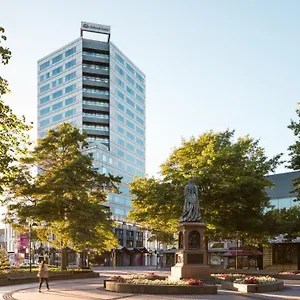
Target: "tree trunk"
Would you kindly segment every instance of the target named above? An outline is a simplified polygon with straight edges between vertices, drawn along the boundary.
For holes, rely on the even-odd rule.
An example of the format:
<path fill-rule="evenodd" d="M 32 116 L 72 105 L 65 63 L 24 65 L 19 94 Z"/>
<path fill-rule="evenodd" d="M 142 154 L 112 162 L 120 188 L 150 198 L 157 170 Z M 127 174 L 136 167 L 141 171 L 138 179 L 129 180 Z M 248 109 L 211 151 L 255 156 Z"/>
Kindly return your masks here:
<path fill-rule="evenodd" d="M 63 247 L 65 248 L 61 248 L 61 270 L 63 271 L 67 270 L 67 248 Z"/>

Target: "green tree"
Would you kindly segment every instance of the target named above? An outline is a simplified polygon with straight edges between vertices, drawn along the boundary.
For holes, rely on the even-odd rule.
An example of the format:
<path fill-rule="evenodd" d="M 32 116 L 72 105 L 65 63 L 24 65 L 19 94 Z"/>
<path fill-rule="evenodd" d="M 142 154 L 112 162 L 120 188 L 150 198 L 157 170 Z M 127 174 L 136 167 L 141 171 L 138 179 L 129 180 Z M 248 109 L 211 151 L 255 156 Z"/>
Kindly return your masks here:
<path fill-rule="evenodd" d="M 293 170 L 296 171 L 300 170 L 300 111 L 298 108 L 296 111 L 298 117 L 298 121 L 291 120 L 291 124 L 287 127 L 292 130 L 294 134 L 295 138 L 295 143 L 288 147 L 290 159 L 288 167 Z M 300 177 L 296 178 L 293 182 L 294 188 L 294 192 L 295 192 L 297 196 L 297 200 L 300 201 Z"/>
<path fill-rule="evenodd" d="M 271 182 L 265 177 L 268 173 L 274 171 L 280 160 L 280 154 L 268 160 L 263 148 L 259 146 L 259 141 L 248 136 L 240 138 L 234 141 L 234 131 L 228 131 L 217 133 L 209 132 L 188 140 L 183 140 L 181 146 L 174 150 L 167 160 L 161 166 L 161 178 L 138 179 L 131 184 L 131 192 L 137 196 L 133 201 L 134 210 L 130 213 L 129 218 L 143 225 L 152 231 L 154 237 L 164 242 L 170 242 L 176 233 L 178 221 L 183 209 L 184 198 L 183 191 L 189 177 L 194 177 L 199 189 L 199 197 L 201 216 L 208 225 L 207 235 L 210 239 L 231 238 L 237 237 L 248 241 L 255 236 L 257 240 L 261 238 L 261 229 L 265 222 L 264 213 L 265 208 L 269 207 L 269 198 L 264 188 L 272 186 Z"/>
<path fill-rule="evenodd" d="M 27 125 L 26 125 L 24 116 L 20 119 L 15 115 L 13 113 L 9 106 L 4 104 L 1 96 L 9 92 L 8 87 L 8 82 L 0 76 L 0 158 L 0 195 L 4 187 L 16 174 L 17 170 L 16 166 L 19 156 L 25 154 L 27 150 L 29 138 L 26 132 L 32 127 Z M 2 43 L 7 39 L 4 34 L 5 30 L 0 25 L 0 52 L 1 64 L 7 65 L 11 57 L 11 52 L 8 48 L 3 46 Z"/>
<path fill-rule="evenodd" d="M 73 127 L 69 123 L 65 123 L 54 130 L 50 130 L 45 138 L 38 140 L 38 144 L 28 157 L 23 159 L 23 166 L 12 186 L 12 197 L 7 197 L 8 204 L 8 212 L 6 219 L 9 223 L 24 225 L 24 220 L 30 218 L 36 222 L 45 222 L 47 226 L 38 230 L 39 237 L 44 241 L 48 239 L 49 233 L 55 234 L 56 238 L 54 245 L 62 248 L 62 269 L 66 269 L 66 246 L 80 252 L 88 249 L 100 252 L 112 249 L 116 244 L 116 240 L 112 230 L 111 210 L 105 205 L 106 197 L 104 186 L 108 187 L 112 190 L 117 191 L 120 178 L 101 174 L 93 167 L 93 157 L 86 152 L 87 147 L 86 135 L 81 133 L 78 128 Z M 39 171 L 36 177 L 32 177 L 30 170 L 34 166 L 38 167 Z"/>
<path fill-rule="evenodd" d="M 5 249 L 4 248 L 0 248 L 0 266 L 10 265 L 9 264 L 9 260 L 8 255 Z"/>

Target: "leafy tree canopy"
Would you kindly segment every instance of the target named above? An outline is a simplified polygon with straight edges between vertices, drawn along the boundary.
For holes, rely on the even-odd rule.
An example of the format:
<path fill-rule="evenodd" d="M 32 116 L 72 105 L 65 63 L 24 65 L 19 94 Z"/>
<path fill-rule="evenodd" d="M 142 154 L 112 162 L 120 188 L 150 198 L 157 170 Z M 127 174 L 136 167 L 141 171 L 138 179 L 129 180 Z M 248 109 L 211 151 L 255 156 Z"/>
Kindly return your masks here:
<path fill-rule="evenodd" d="M 300 111 L 298 108 L 296 111 L 298 117 L 298 121 L 291 120 L 291 124 L 287 127 L 292 130 L 294 134 L 295 138 L 295 143 L 288 147 L 290 159 L 288 167 L 296 171 L 300 170 Z M 297 196 L 297 200 L 300 201 L 300 178 L 296 178 L 293 182 L 294 188 L 294 192 L 295 192 Z"/>
<path fill-rule="evenodd" d="M 22 226 L 27 218 L 31 218 L 35 222 L 44 222 L 47 226 L 37 231 L 42 240 L 48 239 L 49 233 L 55 234 L 56 238 L 53 245 L 64 248 L 68 246 L 75 250 L 80 251 L 87 249 L 92 249 L 100 252 L 111 249 L 117 244 L 112 229 L 111 211 L 105 204 L 107 198 L 103 188 L 109 186 L 111 190 L 118 191 L 118 184 L 122 178 L 110 175 L 106 176 L 98 172 L 93 166 L 93 157 L 87 153 L 86 135 L 81 133 L 78 128 L 73 127 L 68 122 L 53 130 L 49 130 L 45 138 L 38 140 L 38 144 L 28 157 L 22 159 L 23 164 L 19 171 L 19 175 L 11 186 L 11 195 L 6 198 L 9 210 L 5 220 L 15 225 L 19 224 Z M 34 178 L 30 171 L 35 166 L 40 170 Z"/>
<path fill-rule="evenodd" d="M 264 188 L 272 186 L 271 182 L 265 177 L 269 172 L 273 172 L 280 162 L 280 154 L 268 160 L 263 148 L 259 146 L 259 141 L 247 136 L 234 140 L 234 131 L 226 131 L 216 133 L 212 131 L 202 134 L 197 138 L 193 137 L 189 140 L 183 140 L 182 145 L 174 150 L 166 161 L 161 166 L 161 178 L 138 179 L 131 184 L 131 192 L 137 196 L 133 201 L 134 210 L 130 214 L 128 218 L 143 225 L 152 231 L 153 237 L 168 243 L 172 240 L 177 231 L 178 220 L 182 212 L 184 201 L 183 191 L 189 177 L 193 177 L 199 189 L 199 197 L 201 216 L 208 226 L 207 234 L 213 239 L 238 237 L 250 240 L 250 236 L 261 238 L 261 227 L 265 223 L 264 212 L 265 208 L 269 207 L 269 198 Z"/>
<path fill-rule="evenodd" d="M 13 113 L 9 106 L 4 104 L 1 96 L 9 92 L 8 87 L 8 82 L 0 76 L 0 159 L 0 195 L 3 190 L 4 186 L 15 176 L 17 171 L 16 164 L 20 155 L 24 155 L 26 153 L 29 143 L 29 138 L 26 132 L 32 127 L 27 125 L 26 125 L 24 117 L 20 119 L 15 115 Z M 2 43 L 7 39 L 4 34 L 5 30 L 0 25 L 0 52 L 1 64 L 7 65 L 11 57 L 11 52 L 8 48 L 3 46 Z"/>

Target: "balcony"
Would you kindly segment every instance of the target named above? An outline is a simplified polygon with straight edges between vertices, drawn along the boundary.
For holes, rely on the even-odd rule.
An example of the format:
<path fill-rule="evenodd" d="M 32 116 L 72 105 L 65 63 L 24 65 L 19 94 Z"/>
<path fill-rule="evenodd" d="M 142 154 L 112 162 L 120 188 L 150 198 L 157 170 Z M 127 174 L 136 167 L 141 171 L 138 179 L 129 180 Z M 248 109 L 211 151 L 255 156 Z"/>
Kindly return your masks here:
<path fill-rule="evenodd" d="M 83 63 L 83 73 L 86 74 L 91 74 L 104 75 L 108 76 L 109 74 L 109 68 L 105 66 L 101 66 L 92 64 L 89 64 Z"/>
<path fill-rule="evenodd" d="M 100 80 L 91 80 L 93 79 L 92 77 L 84 76 L 83 77 L 83 85 L 88 86 L 101 87 L 105 88 L 109 88 L 109 82 L 106 82 L 103 80 L 104 81 Z"/>
<path fill-rule="evenodd" d="M 95 114 L 87 113 L 83 113 L 83 122 L 86 123 L 106 124 L 109 124 L 109 116 L 107 115 Z"/>
<path fill-rule="evenodd" d="M 109 131 L 105 131 L 100 129 L 89 127 L 87 127 L 83 126 L 83 131 L 89 135 L 97 136 L 108 137 L 109 137 Z"/>
<path fill-rule="evenodd" d="M 109 100 L 109 95 L 99 94 L 90 92 L 83 90 L 83 98 L 98 99 L 102 99 Z"/>
<path fill-rule="evenodd" d="M 97 112 L 101 113 L 99 112 L 107 112 L 105 113 L 109 112 L 109 107 L 107 106 L 97 104 L 97 102 L 91 101 L 89 101 L 83 100 L 83 108 L 84 110 L 88 110 Z"/>
<path fill-rule="evenodd" d="M 104 55 L 91 55 L 95 53 L 86 54 L 88 53 L 84 52 L 83 53 L 83 62 L 94 62 L 98 63 L 96 62 L 105 63 L 109 63 L 109 58 L 105 58 L 107 57 Z"/>

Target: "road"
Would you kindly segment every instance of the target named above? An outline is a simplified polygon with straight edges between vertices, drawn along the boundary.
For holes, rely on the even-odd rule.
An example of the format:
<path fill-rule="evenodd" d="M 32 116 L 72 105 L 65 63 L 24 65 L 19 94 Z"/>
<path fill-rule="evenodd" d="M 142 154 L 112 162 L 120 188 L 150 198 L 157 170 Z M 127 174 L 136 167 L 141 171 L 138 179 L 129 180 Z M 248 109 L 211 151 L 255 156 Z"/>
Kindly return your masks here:
<path fill-rule="evenodd" d="M 103 287 L 103 279 L 107 278 L 107 276 L 132 273 L 139 273 L 153 271 L 158 274 L 163 275 L 169 275 L 170 271 L 131 268 L 119 268 L 115 270 L 107 268 L 97 268 L 94 270 L 100 273 L 100 278 L 59 281 L 50 282 L 50 290 L 48 293 L 45 287 L 43 287 L 42 293 L 38 293 L 37 284 L 27 284 L 11 286 L 0 287 L 0 294 L 2 299 L 11 300 L 36 300 L 40 299 L 49 300 L 77 300 L 81 299 L 88 300 L 94 300 L 98 299 L 107 300 L 117 300 L 121 299 L 136 300 L 163 300 L 180 299 L 185 300 L 196 299 L 211 300 L 209 299 L 230 300 L 261 299 L 277 300 L 288 299 L 293 300 L 300 299 L 300 281 L 285 281 L 286 287 L 285 289 L 281 291 L 261 294 L 245 294 L 219 289 L 217 295 L 191 295 L 187 296 L 183 295 L 146 295 L 124 294 L 115 293 L 106 291 Z"/>

